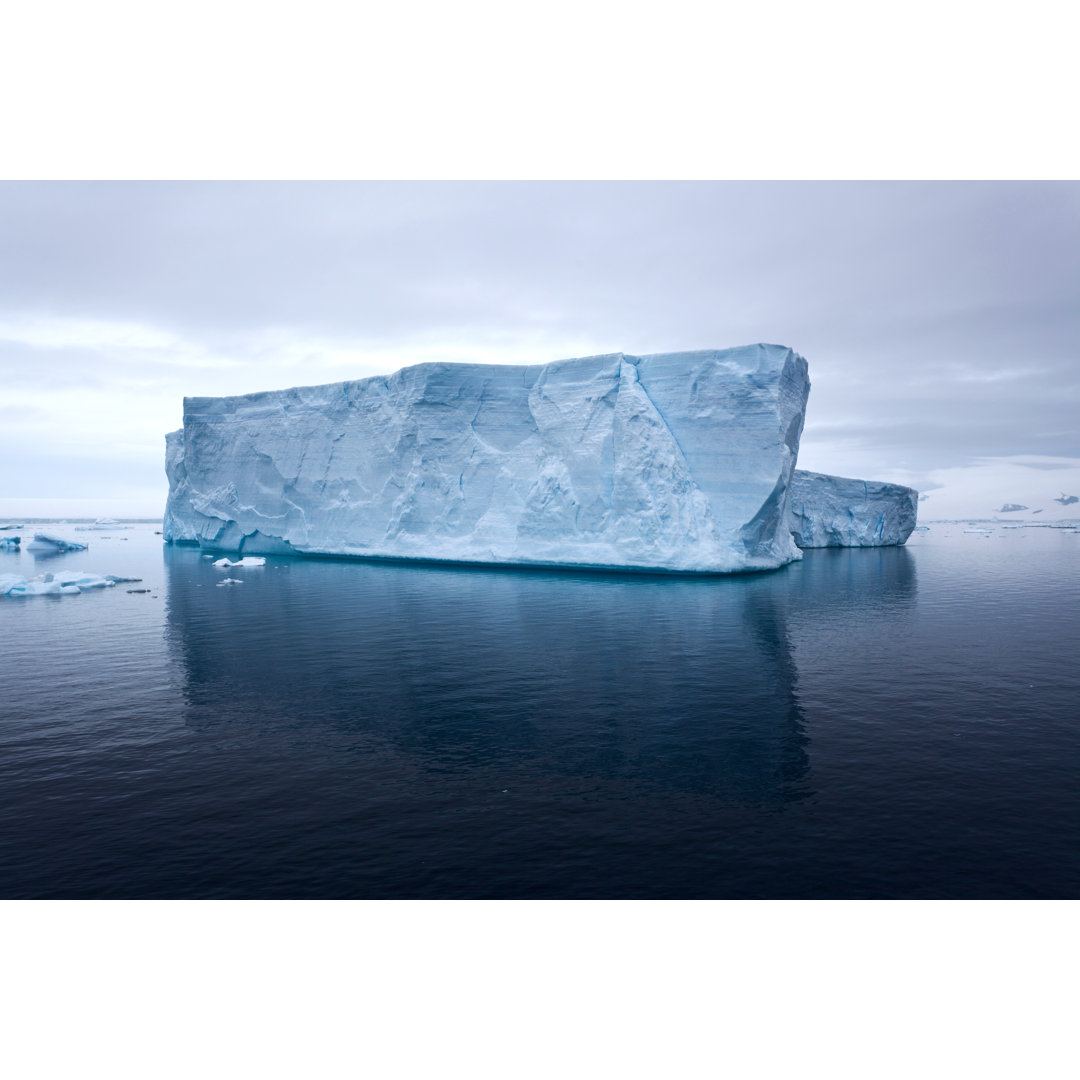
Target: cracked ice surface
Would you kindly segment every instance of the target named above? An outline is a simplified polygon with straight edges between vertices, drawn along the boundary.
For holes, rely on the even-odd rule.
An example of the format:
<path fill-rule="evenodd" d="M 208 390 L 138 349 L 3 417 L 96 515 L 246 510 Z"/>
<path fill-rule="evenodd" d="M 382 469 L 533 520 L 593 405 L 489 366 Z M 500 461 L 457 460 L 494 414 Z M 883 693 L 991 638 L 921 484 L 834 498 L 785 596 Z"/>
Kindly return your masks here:
<path fill-rule="evenodd" d="M 899 545 L 905 542 L 915 527 L 917 515 L 918 493 L 910 488 L 894 484 L 837 477 L 796 469 L 792 479 L 790 499 L 791 522 L 796 543 L 803 549 L 836 546 L 857 547 Z"/>
<path fill-rule="evenodd" d="M 489 563 L 725 572 L 776 568 L 801 556 L 790 533 L 787 505 L 809 387 L 806 361 L 786 346 L 754 345 L 741 348 L 643 356 L 616 354 L 528 366 L 423 364 L 380 378 L 232 397 L 184 399 L 184 428 L 167 436 L 168 495 L 164 539 L 231 553 L 326 554 Z"/>

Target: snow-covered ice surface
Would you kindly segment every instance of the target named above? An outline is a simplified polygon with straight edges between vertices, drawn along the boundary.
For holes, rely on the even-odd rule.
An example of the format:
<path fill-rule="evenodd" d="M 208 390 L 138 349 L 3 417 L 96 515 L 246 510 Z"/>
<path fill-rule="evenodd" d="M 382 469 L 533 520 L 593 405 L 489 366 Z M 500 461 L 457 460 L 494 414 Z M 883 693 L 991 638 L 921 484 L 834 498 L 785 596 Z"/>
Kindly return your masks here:
<path fill-rule="evenodd" d="M 900 485 L 831 476 L 796 469 L 791 486 L 790 509 L 795 541 L 800 548 L 881 546 L 903 544 L 916 526 L 918 492 Z"/>
<path fill-rule="evenodd" d="M 712 573 L 772 569 L 799 558 L 788 514 L 789 488 L 802 430 L 809 383 L 805 359 L 785 346 L 755 345 L 732 349 L 636 356 L 615 354 L 530 366 L 422 364 L 386 377 L 232 397 L 184 399 L 184 428 L 167 436 L 167 471 L 171 486 L 163 526 L 164 539 L 224 553 L 311 554 L 503 564 L 593 567 Z"/>

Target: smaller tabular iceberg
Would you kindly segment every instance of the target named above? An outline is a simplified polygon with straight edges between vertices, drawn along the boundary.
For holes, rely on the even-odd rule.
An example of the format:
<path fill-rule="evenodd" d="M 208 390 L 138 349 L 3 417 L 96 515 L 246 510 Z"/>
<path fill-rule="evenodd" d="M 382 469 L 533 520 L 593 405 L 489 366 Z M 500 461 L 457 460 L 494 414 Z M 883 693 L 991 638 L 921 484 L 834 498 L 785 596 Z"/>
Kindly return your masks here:
<path fill-rule="evenodd" d="M 918 494 L 915 490 L 901 485 L 832 476 L 795 469 L 792 480 L 790 510 L 794 539 L 799 548 L 888 546 L 904 544 L 916 525 Z"/>

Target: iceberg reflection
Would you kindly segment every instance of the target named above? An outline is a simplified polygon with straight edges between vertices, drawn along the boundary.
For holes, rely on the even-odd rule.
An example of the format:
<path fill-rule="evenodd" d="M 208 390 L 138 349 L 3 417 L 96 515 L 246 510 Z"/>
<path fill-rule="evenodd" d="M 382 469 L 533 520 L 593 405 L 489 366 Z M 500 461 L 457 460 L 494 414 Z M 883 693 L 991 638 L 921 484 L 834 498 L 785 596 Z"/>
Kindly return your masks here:
<path fill-rule="evenodd" d="M 914 562 L 905 548 L 809 551 L 803 562 L 777 574 L 708 579 L 486 570 L 276 558 L 255 573 L 229 570 L 244 583 L 226 591 L 215 587 L 222 573 L 191 549 L 168 548 L 168 635 L 184 674 L 187 724 L 197 731 L 262 741 L 269 751 L 298 755 L 326 753 L 360 782 L 427 784 L 436 778 L 455 783 L 552 785 L 616 799 L 654 791 L 753 803 L 784 803 L 809 793 L 808 738 L 801 705 L 796 654 L 810 662 L 834 637 L 838 646 L 911 603 L 916 593 Z"/>
<path fill-rule="evenodd" d="M 184 673 L 187 724 L 200 731 L 286 741 L 295 753 L 309 753 L 317 745 L 351 756 L 359 775 L 390 756 L 410 774 L 459 778 L 470 770 L 540 784 L 577 778 L 595 793 L 624 798 L 627 786 L 756 802 L 780 802 L 800 796 L 808 767 L 794 658 L 788 642 L 785 574 L 708 580 L 659 577 L 487 570 L 277 559 L 233 589 L 217 589 L 218 571 L 191 549 L 168 548 L 168 636 Z"/>

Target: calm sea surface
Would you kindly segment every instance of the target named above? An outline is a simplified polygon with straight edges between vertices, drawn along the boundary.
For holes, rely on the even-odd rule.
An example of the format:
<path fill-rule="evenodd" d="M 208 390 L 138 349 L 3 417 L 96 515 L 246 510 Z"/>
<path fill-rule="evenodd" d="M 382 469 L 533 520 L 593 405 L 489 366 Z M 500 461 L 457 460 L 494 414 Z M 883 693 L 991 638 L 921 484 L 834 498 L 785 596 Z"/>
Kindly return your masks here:
<path fill-rule="evenodd" d="M 713 579 L 463 569 L 270 558 L 265 568 L 219 571 L 194 548 L 169 548 L 147 525 L 111 533 L 56 532 L 89 541 L 89 551 L 46 558 L 0 552 L 0 572 L 41 573 L 60 566 L 141 577 L 144 582 L 78 596 L 0 601 L 0 897 L 655 898 L 1080 897 L 1080 533 L 1042 528 L 966 535 L 962 525 L 934 525 L 901 548 L 814 551 L 778 573 Z"/>

